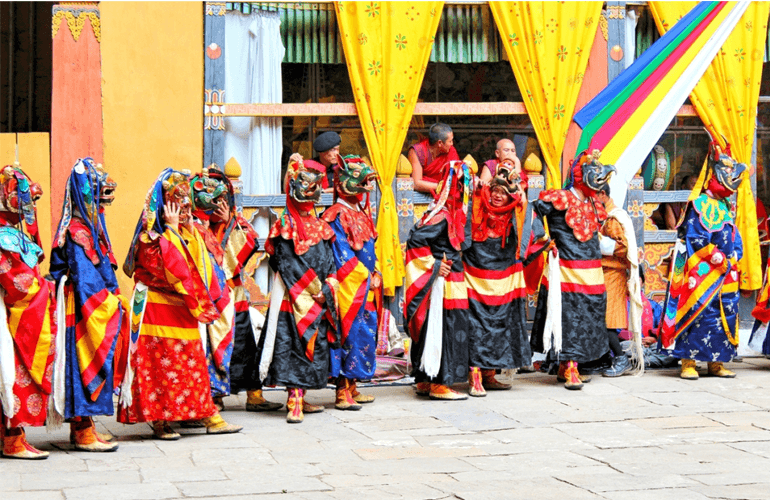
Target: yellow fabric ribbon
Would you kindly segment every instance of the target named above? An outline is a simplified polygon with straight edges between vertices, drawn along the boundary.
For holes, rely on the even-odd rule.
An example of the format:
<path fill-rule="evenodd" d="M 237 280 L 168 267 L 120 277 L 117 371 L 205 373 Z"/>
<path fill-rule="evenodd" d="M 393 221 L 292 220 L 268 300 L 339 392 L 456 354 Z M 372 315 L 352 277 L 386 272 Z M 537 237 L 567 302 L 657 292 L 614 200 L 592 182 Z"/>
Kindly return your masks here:
<path fill-rule="evenodd" d="M 398 217 L 392 183 L 425 72 L 444 2 L 346 2 L 335 2 L 342 43 L 360 121 L 373 166 L 379 175 L 379 186 L 382 194 L 376 228 L 379 235 L 376 246 L 376 253 L 382 269 L 384 295 L 394 296 L 396 288 L 402 285 L 405 272 L 403 252 L 398 233 Z"/>

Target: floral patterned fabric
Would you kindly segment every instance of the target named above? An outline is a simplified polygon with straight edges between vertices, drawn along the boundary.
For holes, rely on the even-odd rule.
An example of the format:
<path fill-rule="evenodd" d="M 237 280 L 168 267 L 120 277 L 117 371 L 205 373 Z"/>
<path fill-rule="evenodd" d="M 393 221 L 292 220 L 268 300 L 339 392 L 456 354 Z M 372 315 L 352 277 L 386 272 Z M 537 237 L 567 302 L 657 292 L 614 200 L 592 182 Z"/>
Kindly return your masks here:
<path fill-rule="evenodd" d="M 376 245 L 377 256 L 382 265 L 384 294 L 393 296 L 404 277 L 404 259 L 398 233 L 399 226 L 395 199 L 391 186 L 432 48 L 434 38 L 440 19 L 443 2 L 345 2 L 335 2 L 341 38 L 359 117 L 373 167 L 379 173 L 379 184 L 382 196 L 377 222 L 377 231 L 380 236 Z"/>
<path fill-rule="evenodd" d="M 580 201 L 574 193 L 568 190 L 547 190 L 540 193 L 539 198 L 540 200 L 551 203 L 556 210 L 561 211 L 566 211 L 565 218 L 566 223 L 573 231 L 575 237 L 578 241 L 585 242 L 593 238 L 597 232 L 601 229 L 602 224 L 607 218 L 606 210 L 602 204 L 592 199 L 588 199 L 588 201 Z"/>
<path fill-rule="evenodd" d="M 489 4 L 499 30 L 518 85 L 525 97 L 524 103 L 542 148 L 548 174 L 546 180 L 548 188 L 560 187 L 562 178 L 559 166 L 567 132 L 573 115 L 602 9 L 602 2 L 524 2 L 496 1 Z"/>

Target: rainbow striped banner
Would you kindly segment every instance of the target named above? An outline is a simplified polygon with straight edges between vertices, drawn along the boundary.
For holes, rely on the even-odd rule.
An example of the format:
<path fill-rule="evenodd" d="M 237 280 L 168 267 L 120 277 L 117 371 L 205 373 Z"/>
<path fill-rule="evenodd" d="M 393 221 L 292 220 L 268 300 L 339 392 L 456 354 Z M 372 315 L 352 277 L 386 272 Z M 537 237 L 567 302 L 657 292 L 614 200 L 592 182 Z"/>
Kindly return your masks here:
<path fill-rule="evenodd" d="M 574 121 L 583 129 L 577 151 L 598 149 L 602 151 L 601 162 L 616 165 L 617 173 L 610 181 L 612 199 L 622 207 L 629 183 L 710 64 L 718 51 L 732 31 L 749 5 L 748 1 L 734 2 L 712 2 L 699 3 L 601 92 L 574 116 Z"/>

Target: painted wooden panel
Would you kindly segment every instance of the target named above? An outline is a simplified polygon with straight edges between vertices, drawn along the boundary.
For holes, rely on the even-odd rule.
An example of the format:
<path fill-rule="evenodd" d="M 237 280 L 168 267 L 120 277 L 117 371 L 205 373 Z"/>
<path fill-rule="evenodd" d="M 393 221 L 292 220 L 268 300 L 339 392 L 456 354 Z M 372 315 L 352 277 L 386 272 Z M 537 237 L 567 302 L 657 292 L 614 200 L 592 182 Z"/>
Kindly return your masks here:
<path fill-rule="evenodd" d="M 100 47 L 101 31 L 100 12 L 97 4 L 78 4 L 53 7 L 53 85 L 51 119 L 51 184 L 52 206 L 61 207 L 65 184 L 72 167 L 78 158 L 92 157 L 97 163 L 103 163 L 103 147 L 101 51 Z M 84 24 L 74 23 L 74 30 L 67 18 L 82 19 Z"/>
<path fill-rule="evenodd" d="M 225 83 L 225 4 L 221 2 L 206 2 L 204 21 L 204 98 L 204 149 L 203 166 L 206 167 L 214 163 L 224 168 L 224 116 L 219 112 L 224 109 L 225 95 L 224 87 Z"/>

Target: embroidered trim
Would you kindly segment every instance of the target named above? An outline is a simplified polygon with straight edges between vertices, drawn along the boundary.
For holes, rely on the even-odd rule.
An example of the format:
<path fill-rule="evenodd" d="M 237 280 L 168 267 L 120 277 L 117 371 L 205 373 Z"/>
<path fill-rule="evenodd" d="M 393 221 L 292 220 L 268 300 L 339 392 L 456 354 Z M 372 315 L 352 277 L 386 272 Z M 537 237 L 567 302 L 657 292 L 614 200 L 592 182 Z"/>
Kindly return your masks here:
<path fill-rule="evenodd" d="M 52 38 L 55 38 L 59 30 L 62 21 L 66 19 L 69 28 L 74 40 L 77 42 L 85 25 L 86 18 L 90 20 L 92 29 L 97 42 L 101 43 L 101 31 L 99 9 L 77 9 L 63 8 L 59 6 L 53 7 L 52 28 Z"/>
<path fill-rule="evenodd" d="M 590 240 L 601 228 L 602 223 L 607 219 L 607 214 L 603 205 L 597 201 L 592 199 L 593 203 L 593 208 L 590 202 L 582 202 L 570 190 L 554 190 L 541 191 L 539 198 L 540 200 L 551 203 L 555 209 L 562 211 L 566 211 L 565 220 L 567 224 L 573 231 L 575 238 L 582 242 Z"/>

